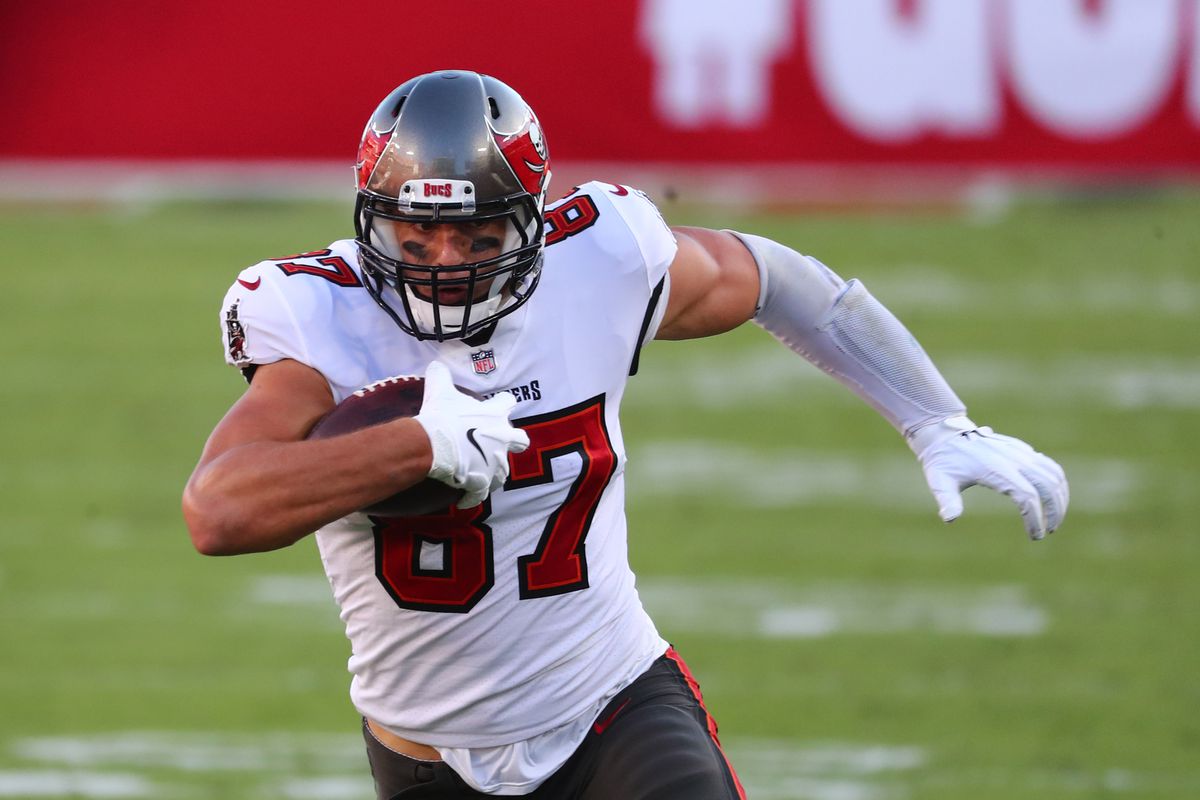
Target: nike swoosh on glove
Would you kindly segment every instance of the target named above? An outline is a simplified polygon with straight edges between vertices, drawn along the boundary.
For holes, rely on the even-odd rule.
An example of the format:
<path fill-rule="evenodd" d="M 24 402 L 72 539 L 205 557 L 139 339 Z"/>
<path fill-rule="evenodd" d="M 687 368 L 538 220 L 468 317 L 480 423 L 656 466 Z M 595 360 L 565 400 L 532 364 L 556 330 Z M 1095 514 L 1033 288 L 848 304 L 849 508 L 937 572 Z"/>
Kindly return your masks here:
<path fill-rule="evenodd" d="M 509 474 L 508 453 L 523 452 L 529 445 L 529 435 L 509 422 L 509 415 L 517 402 L 509 392 L 502 392 L 487 400 L 478 400 L 456 389 L 446 365 L 435 361 L 427 367 L 421 411 L 415 417 L 430 438 L 433 458 L 428 476 L 465 492 L 456 505 L 460 508 L 470 508 L 478 505 L 505 482 Z"/>
<path fill-rule="evenodd" d="M 1031 539 L 1040 540 L 1061 526 L 1069 503 L 1069 485 L 1061 466 L 1020 439 L 996 433 L 989 427 L 978 427 L 966 417 L 954 417 L 920 429 L 908 440 L 923 468 L 927 484 L 939 506 L 939 515 L 944 522 L 951 522 L 963 513 L 962 490 L 974 485 L 985 486 L 1011 498 L 1018 507 L 1025 527 Z"/>

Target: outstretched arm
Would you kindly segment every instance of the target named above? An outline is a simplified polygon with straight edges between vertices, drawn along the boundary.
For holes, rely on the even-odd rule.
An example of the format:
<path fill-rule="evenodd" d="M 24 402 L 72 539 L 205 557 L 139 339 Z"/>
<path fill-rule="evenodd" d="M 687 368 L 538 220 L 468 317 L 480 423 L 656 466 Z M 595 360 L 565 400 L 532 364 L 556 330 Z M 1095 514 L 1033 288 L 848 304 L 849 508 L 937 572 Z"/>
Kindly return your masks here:
<path fill-rule="evenodd" d="M 703 229 L 676 228 L 680 250 L 670 269 L 670 295 L 657 338 L 693 338 L 722 332 L 751 319 L 789 347 L 846 385 L 888 419 L 918 456 L 943 520 L 951 521 L 962 513 L 961 490 L 979 484 L 1008 495 L 1019 507 L 1029 537 L 1038 540 L 1061 525 L 1069 500 L 1066 478 L 1058 464 L 1021 441 L 977 426 L 966 416 L 966 408 L 907 329 L 856 280 L 844 281 L 821 263 L 764 237 Z"/>

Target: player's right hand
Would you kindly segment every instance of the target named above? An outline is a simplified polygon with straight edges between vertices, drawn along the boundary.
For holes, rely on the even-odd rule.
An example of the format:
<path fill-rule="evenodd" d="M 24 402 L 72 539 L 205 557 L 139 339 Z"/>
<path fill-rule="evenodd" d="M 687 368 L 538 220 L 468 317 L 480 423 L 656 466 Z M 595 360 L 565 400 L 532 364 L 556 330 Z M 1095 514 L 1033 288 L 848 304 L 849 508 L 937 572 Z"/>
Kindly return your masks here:
<path fill-rule="evenodd" d="M 517 402 L 509 392 L 502 392 L 487 400 L 478 400 L 461 392 L 454 386 L 448 368 L 435 360 L 427 367 L 421 411 L 414 417 L 428 435 L 433 453 L 433 460 L 428 476 L 465 491 L 458 508 L 475 507 L 504 483 L 509 473 L 508 452 L 524 452 L 529 444 L 529 435 L 509 422 L 509 415 Z"/>
<path fill-rule="evenodd" d="M 964 416 L 957 416 L 921 429 L 909 441 L 923 468 L 928 485 L 939 507 L 939 514 L 944 522 L 954 521 L 963 511 L 962 490 L 973 485 L 985 486 L 1011 498 L 1018 507 L 1028 534 L 1033 541 L 1042 539 L 1061 525 L 1069 503 L 1069 485 L 1061 466 L 1020 439 L 995 433 L 990 427 L 979 427 Z"/>

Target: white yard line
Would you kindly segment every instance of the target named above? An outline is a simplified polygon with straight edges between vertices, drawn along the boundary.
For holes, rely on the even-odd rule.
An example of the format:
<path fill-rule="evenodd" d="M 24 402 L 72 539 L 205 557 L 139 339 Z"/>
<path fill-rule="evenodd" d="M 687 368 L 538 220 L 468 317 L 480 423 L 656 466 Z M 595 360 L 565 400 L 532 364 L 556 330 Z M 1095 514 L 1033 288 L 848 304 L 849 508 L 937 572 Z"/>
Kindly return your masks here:
<path fill-rule="evenodd" d="M 277 796 L 293 800 L 360 800 L 374 796 L 374 785 L 368 773 L 359 777 L 341 776 L 332 776 L 307 779 L 289 779 L 279 782 Z"/>
<path fill-rule="evenodd" d="M 915 769 L 924 766 L 928 759 L 922 748 L 910 746 L 868 745 L 832 742 L 797 743 L 784 739 L 739 739 L 737 749 L 748 764 L 769 767 L 770 772 L 794 771 L 798 774 L 817 775 L 845 775 L 864 776 Z"/>
<path fill-rule="evenodd" d="M 336 613 L 336 605 L 328 582 L 323 574 L 301 574 L 299 575 L 262 575 L 252 578 L 245 595 L 245 600 L 239 599 L 233 601 L 231 607 L 242 608 L 246 602 L 269 606 L 290 607 L 298 606 L 325 609 L 332 607 Z M 320 617 L 321 625 L 326 623 L 325 617 Z"/>
<path fill-rule="evenodd" d="M 361 737 L 356 733 L 323 734 L 135 731 L 12 740 L 2 749 L 36 767 L 0 770 L 0 798 L 98 798 L 112 800 L 194 797 L 204 789 L 202 774 L 245 773 L 246 790 L 241 797 L 280 797 L 289 800 L 346 800 L 371 796 L 372 787 Z M 1010 790 L 1013 797 L 1054 792 L 1062 797 L 1151 793 L 1192 798 L 1200 791 L 1200 773 L 1139 771 L 1115 766 L 1093 770 L 1029 770 L 1020 772 L 943 764 L 924 747 L 902 744 L 814 741 L 726 736 L 726 749 L 751 797 L 761 800 L 903 800 L 920 797 L 922 787 L 961 791 L 965 797 L 978 788 Z"/>
<path fill-rule="evenodd" d="M 895 312 L 934 311 L 940 316 L 954 317 L 996 314 L 1058 316 L 1066 309 L 1073 313 L 1145 313 L 1157 316 L 1186 316 L 1200 310 L 1200 281 L 1182 271 L 1176 275 L 1146 277 L 1133 270 L 1125 274 L 1106 273 L 1084 283 L 1054 277 L 1017 282 L 978 280 L 968 264 L 948 267 L 923 264 L 869 265 L 856 270 L 831 266 L 847 278 L 858 275 L 878 299 Z"/>
<path fill-rule="evenodd" d="M 735 580 L 716 577 L 703 580 L 659 578 L 639 579 L 638 589 L 650 614 L 664 631 L 775 639 L 811 639 L 847 634 L 885 634 L 920 631 L 1004 638 L 1038 636 L 1049 626 L 1049 615 L 1017 586 L 967 587 L 887 587 L 853 583 L 796 585 L 758 580 Z M 229 747 L 216 743 L 193 742 L 190 748 L 174 742 L 168 752 L 160 753 L 158 739 L 118 739 L 86 747 L 76 744 L 66 749 L 85 765 L 98 756 L 123 759 L 123 763 L 152 763 L 164 759 L 180 768 L 218 764 L 225 768 L 251 768 L 264 759 L 263 744 L 250 742 Z M 262 597 L 258 586 L 288 584 L 287 603 L 298 605 L 326 605 L 329 601 L 329 589 L 322 578 L 311 576 L 263 576 L 255 580 L 249 592 L 252 597 Z M 53 739 L 44 746 L 44 752 L 54 752 L 60 747 Z"/>
<path fill-rule="evenodd" d="M 342 771 L 366 763 L 361 737 L 334 734 L 326 735 L 199 733 L 160 731 L 130 731 L 117 733 L 72 737 L 33 737 L 16 741 L 10 751 L 24 760 L 81 768 L 112 767 L 179 770 L 185 772 L 249 772 L 298 769 L 328 771 Z"/>
<path fill-rule="evenodd" d="M 636 442 L 630 446 L 627 487 L 630 497 L 642 499 L 664 497 L 717 498 L 749 506 L 783 508 L 846 502 L 869 507 L 934 513 L 933 501 L 926 488 L 919 465 L 899 443 L 893 456 L 856 456 L 792 448 L 775 451 L 703 440 Z M 1123 461 L 1074 459 L 1057 454 L 1068 468 L 1072 489 L 1072 509 L 1098 513 L 1115 511 L 1132 506 L 1143 481 L 1135 467 Z M 965 496 L 967 514 L 1016 514 L 1013 505 L 980 489 L 970 489 Z"/>
<path fill-rule="evenodd" d="M 1200 358 L 1153 355 L 1130 355 L 1062 357 L 1048 363 L 1034 363 L 1014 357 L 999 357 L 989 354 L 934 354 L 936 363 L 958 393 L 964 397 L 1017 398 L 1027 405 L 1032 397 L 1045 406 L 1072 404 L 1128 410 L 1151 409 L 1200 409 Z M 720 356 L 703 347 L 675 349 L 670 359 L 657 360 L 649 348 L 643 370 L 631 382 L 625 400 L 626 408 L 663 408 L 684 409 L 689 406 L 715 410 L 749 410 L 770 404 L 795 405 L 817 402 L 859 402 L 834 380 L 764 335 L 762 345 L 734 356 Z"/>
<path fill-rule="evenodd" d="M 162 797 L 161 793 L 151 781 L 138 775 L 114 773 L 38 770 L 0 770 L 0 797 L 27 798 L 47 797 L 52 798 L 109 798 L 125 800 L 129 798 Z"/>
<path fill-rule="evenodd" d="M 682 631 L 740 637 L 787 639 L 813 639 L 845 634 L 884 634 L 918 631 L 1006 638 L 1038 636 L 1050 625 L 1048 613 L 1030 600 L 1020 586 L 975 587 L 886 587 L 863 584 L 836 583 L 813 586 L 760 581 L 701 580 L 656 578 L 639 580 L 638 588 L 646 607 L 661 629 L 675 635 Z"/>
<path fill-rule="evenodd" d="M 256 578 L 252 584 L 249 600 L 257 604 L 290 606 L 295 605 L 323 605 L 336 609 L 330 585 L 324 575 L 265 575 Z"/>

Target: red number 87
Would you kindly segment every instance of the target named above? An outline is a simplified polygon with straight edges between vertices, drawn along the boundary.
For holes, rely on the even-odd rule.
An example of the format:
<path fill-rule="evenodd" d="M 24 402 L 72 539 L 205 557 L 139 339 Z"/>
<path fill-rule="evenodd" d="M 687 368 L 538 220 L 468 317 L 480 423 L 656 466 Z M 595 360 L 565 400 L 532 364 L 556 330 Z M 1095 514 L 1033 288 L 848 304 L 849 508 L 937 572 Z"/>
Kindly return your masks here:
<path fill-rule="evenodd" d="M 510 475 L 505 492 L 554 482 L 553 458 L 575 452 L 582 460 L 580 472 L 567 490 L 562 501 L 548 517 L 535 551 L 518 559 L 517 566 L 521 600 L 579 591 L 589 587 L 585 540 L 602 495 L 616 469 L 617 458 L 605 425 L 604 394 L 565 409 L 513 421 L 530 435 L 530 447 L 522 454 L 510 454 Z M 492 533 L 486 522 L 490 514 L 490 502 L 465 511 L 453 507 L 443 514 L 393 519 L 375 518 L 376 575 L 398 606 L 408 609 L 456 613 L 468 613 L 494 585 Z M 439 569 L 421 565 L 421 556 L 425 544 L 439 546 L 442 555 Z"/>

